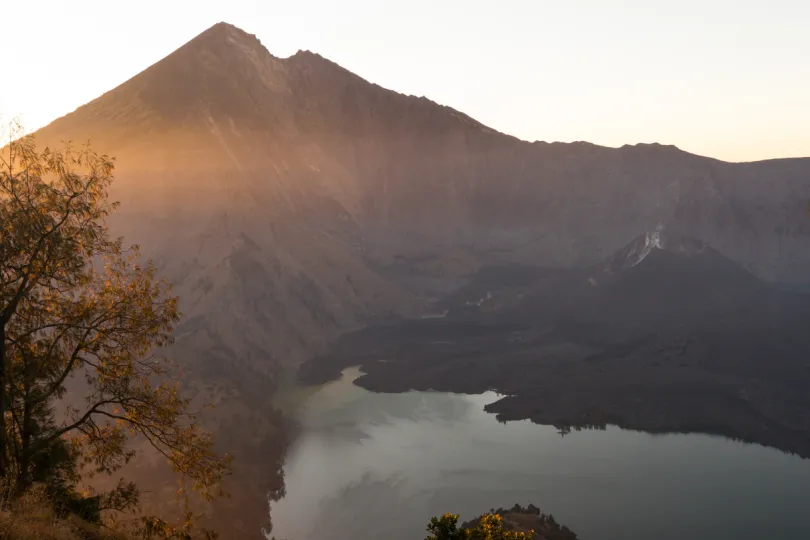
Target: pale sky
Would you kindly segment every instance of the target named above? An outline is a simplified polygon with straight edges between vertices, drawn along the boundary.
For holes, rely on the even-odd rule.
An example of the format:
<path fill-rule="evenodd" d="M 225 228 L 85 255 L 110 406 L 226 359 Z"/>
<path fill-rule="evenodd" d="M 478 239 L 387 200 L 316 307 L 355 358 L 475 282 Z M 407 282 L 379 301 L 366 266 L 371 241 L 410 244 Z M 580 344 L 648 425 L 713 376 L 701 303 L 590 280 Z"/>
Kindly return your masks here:
<path fill-rule="evenodd" d="M 29 129 L 36 129 L 122 83 L 216 22 L 227 21 L 258 37 L 273 55 L 286 57 L 303 48 L 317 52 L 370 81 L 401 92 L 427 97 L 462 111 L 496 129 L 527 140 L 566 141 L 584 140 L 610 146 L 642 142 L 674 144 L 688 151 L 734 161 L 810 155 L 810 0 L 550 0 L 215 0 L 182 1 L 30 0 L 4 3 L 0 9 L 0 111 L 3 120 L 20 115 Z"/>

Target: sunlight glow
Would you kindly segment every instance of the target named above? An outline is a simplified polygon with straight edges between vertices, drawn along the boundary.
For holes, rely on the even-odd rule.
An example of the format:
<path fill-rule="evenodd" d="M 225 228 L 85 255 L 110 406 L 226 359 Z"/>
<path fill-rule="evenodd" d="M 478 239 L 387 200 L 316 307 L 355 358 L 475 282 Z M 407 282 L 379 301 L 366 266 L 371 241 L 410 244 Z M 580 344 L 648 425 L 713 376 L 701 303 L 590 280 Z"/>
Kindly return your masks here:
<path fill-rule="evenodd" d="M 629 0 L 608 3 L 595 0 L 564 2 L 517 0 L 497 3 L 481 0 L 418 0 L 396 3 L 369 0 L 321 0 L 306 2 L 242 0 L 189 2 L 148 0 L 113 4 L 99 0 L 42 1 L 35 10 L 24 2 L 13 2 L 2 9 L 12 24 L 4 30 L 3 73 L 13 73 L 14 84 L 0 84 L 0 114 L 5 118 L 21 115 L 28 128 L 36 129 L 130 78 L 216 22 L 226 21 L 258 36 L 273 55 L 287 56 L 302 48 L 315 51 L 371 81 L 398 91 L 426 97 L 461 110 L 494 128 L 528 140 L 565 141 L 585 140 L 610 146 L 655 141 L 731 161 L 810 155 L 810 62 L 810 2 L 799 0 L 689 0 L 666 3 Z"/>

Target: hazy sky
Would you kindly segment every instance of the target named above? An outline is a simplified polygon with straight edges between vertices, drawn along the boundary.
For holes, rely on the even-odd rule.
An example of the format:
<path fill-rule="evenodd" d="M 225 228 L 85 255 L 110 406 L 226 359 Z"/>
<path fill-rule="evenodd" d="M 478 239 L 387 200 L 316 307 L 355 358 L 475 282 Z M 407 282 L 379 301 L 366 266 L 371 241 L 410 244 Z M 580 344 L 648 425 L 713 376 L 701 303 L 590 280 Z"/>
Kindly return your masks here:
<path fill-rule="evenodd" d="M 585 140 L 610 146 L 653 141 L 676 145 L 689 151 L 735 161 L 792 156 L 810 156 L 810 0 L 683 0 L 662 2 L 658 0 L 289 0 L 107 1 L 98 0 L 44 1 L 4 2 L 0 10 L 0 114 L 4 120 L 20 114 L 29 128 L 39 127 L 120 84 L 218 21 L 226 21 L 258 36 L 273 55 L 288 56 L 300 48 L 315 51 L 371 81 L 407 94 L 423 95 L 463 111 L 494 128 L 528 140 L 564 141 Z"/>

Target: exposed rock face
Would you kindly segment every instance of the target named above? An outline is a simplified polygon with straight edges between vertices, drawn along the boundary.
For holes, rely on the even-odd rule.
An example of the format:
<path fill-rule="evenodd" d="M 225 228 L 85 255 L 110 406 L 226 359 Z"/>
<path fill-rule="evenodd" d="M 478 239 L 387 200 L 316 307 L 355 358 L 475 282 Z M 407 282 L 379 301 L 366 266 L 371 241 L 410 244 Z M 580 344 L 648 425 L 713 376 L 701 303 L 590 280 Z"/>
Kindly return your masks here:
<path fill-rule="evenodd" d="M 362 324 L 372 314 L 413 311 L 413 287 L 379 268 L 404 265 L 411 272 L 416 257 L 424 266 L 415 270 L 435 277 L 467 275 L 482 263 L 516 261 L 555 266 L 594 263 L 642 231 L 663 225 L 704 240 L 761 277 L 799 282 L 810 274 L 810 160 L 780 160 L 736 165 L 693 155 L 659 144 L 604 148 L 589 144 L 529 143 L 496 132 L 450 108 L 369 83 L 312 52 L 300 52 L 284 60 L 272 56 L 255 37 L 221 22 L 141 74 L 42 130 L 41 140 L 91 139 L 97 147 L 119 158 L 116 193 L 124 208 L 113 225 L 133 241 L 138 240 L 164 265 L 165 272 L 178 284 L 188 322 L 183 328 L 231 360 L 257 354 L 294 362 L 346 328 Z M 451 265 L 447 253 L 461 251 L 464 262 Z M 261 370 L 270 365 L 265 359 L 252 364 Z M 424 261 L 434 260 L 428 273 Z"/>
<path fill-rule="evenodd" d="M 663 227 L 659 227 L 654 231 L 646 233 L 633 241 L 608 259 L 603 272 L 612 274 L 628 269 L 641 263 L 656 250 L 662 250 L 686 256 L 693 256 L 701 254 L 710 249 L 703 241 L 679 235 L 673 235 L 663 231 Z"/>
<path fill-rule="evenodd" d="M 428 300 L 485 264 L 517 262 L 545 265 L 593 264 L 641 232 L 663 224 L 708 242 L 761 277 L 801 282 L 810 274 L 810 159 L 729 164 L 656 144 L 607 148 L 585 143 L 529 143 L 501 134 L 457 111 L 422 98 L 399 94 L 368 82 L 316 54 L 304 51 L 285 59 L 273 57 L 254 36 L 221 22 L 124 84 L 40 130 L 41 143 L 91 140 L 96 149 L 117 157 L 117 179 L 113 195 L 123 206 L 110 225 L 156 260 L 163 275 L 175 282 L 184 314 L 173 353 L 188 371 L 189 388 L 199 396 L 214 400 L 231 425 L 259 419 L 279 366 L 293 366 L 345 331 L 386 315 L 417 313 Z"/>
<path fill-rule="evenodd" d="M 595 262 L 640 232 L 664 223 L 710 243 L 762 277 L 798 281 L 810 274 L 810 220 L 805 210 L 810 194 L 810 160 L 788 160 L 734 165 L 685 153 L 671 146 L 641 145 L 610 149 L 588 144 L 526 143 L 493 131 L 453 109 L 374 86 L 314 53 L 302 52 L 284 60 L 272 56 L 254 37 L 226 24 L 218 24 L 133 79 L 49 126 L 39 134 L 44 141 L 92 139 L 97 147 L 119 158 L 116 194 L 124 206 L 114 225 L 129 238 L 143 244 L 178 285 L 187 319 L 184 335 L 232 362 L 258 355 L 257 369 L 302 357 L 344 329 L 359 325 L 371 314 L 410 311 L 416 306 L 399 281 L 377 271 L 396 256 L 438 258 L 431 274 L 467 274 L 483 262 L 506 260 L 561 265 Z M 465 264 L 451 266 L 440 259 L 453 249 L 468 253 Z"/>

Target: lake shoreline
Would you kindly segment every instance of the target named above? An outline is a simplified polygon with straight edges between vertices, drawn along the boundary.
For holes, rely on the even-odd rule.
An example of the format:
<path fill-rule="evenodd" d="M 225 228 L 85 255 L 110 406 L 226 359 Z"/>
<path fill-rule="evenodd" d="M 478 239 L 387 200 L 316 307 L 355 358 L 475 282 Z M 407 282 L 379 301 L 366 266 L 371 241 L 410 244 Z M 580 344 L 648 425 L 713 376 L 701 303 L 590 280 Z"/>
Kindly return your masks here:
<path fill-rule="evenodd" d="M 685 353 L 688 347 L 673 340 L 670 351 L 661 352 L 659 343 L 641 340 L 616 346 L 606 353 L 561 339 L 555 335 L 513 325 L 484 325 L 443 320 L 422 321 L 384 327 L 370 327 L 341 338 L 329 354 L 308 361 L 298 373 L 303 384 L 317 384 L 338 379 L 345 367 L 360 366 L 363 372 L 353 383 L 372 392 L 395 393 L 429 390 L 469 394 L 493 391 L 505 396 L 484 408 L 503 422 L 525 420 L 556 427 L 561 431 L 610 425 L 652 433 L 702 433 L 769 447 L 810 459 L 810 415 L 802 405 L 797 410 L 795 395 L 777 392 L 758 381 L 746 381 L 734 376 L 722 376 L 701 368 L 702 358 Z M 620 366 L 612 361 L 611 354 L 632 361 Z"/>
<path fill-rule="evenodd" d="M 303 428 L 284 465 L 287 495 L 271 507 L 277 537 L 334 539 L 384 537 L 394 540 L 421 538 L 428 518 L 448 512 L 461 515 L 463 523 L 499 504 L 534 504 L 585 539 L 616 540 L 653 537 L 662 540 L 686 538 L 735 538 L 753 540 L 768 537 L 803 537 L 810 532 L 810 521 L 801 502 L 810 496 L 810 463 L 767 447 L 739 444 L 721 437 L 698 435 L 653 436 L 612 426 L 565 435 L 553 427 L 523 422 L 500 423 L 483 409 L 498 399 L 492 391 L 476 394 L 433 391 L 373 392 L 353 383 L 363 381 L 359 368 L 349 368 L 335 381 L 306 389 L 308 399 L 297 415 Z M 748 510 L 765 507 L 773 508 L 771 514 Z"/>

